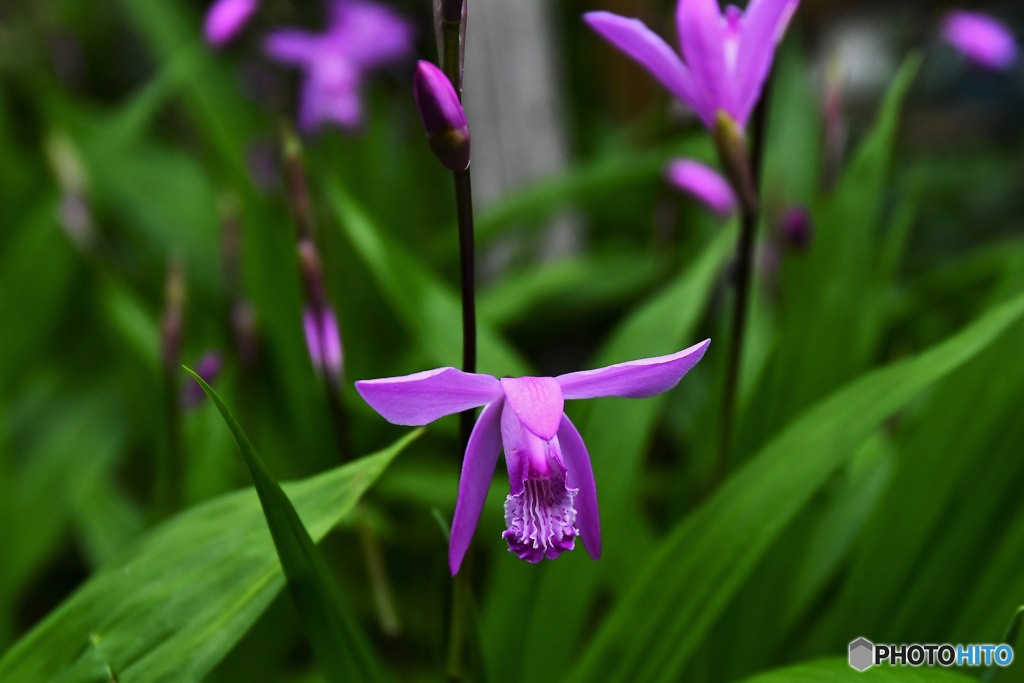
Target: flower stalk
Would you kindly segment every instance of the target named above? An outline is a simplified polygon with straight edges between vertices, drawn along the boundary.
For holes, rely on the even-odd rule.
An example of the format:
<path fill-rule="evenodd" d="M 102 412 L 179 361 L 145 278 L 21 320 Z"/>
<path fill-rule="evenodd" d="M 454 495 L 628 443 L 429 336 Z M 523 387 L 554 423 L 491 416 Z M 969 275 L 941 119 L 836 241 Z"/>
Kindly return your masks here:
<path fill-rule="evenodd" d="M 759 191 L 763 158 L 767 104 L 769 99 L 770 79 L 763 96 L 753 112 L 752 126 L 754 133 L 750 153 L 746 152 L 746 142 L 726 122 L 722 127 L 716 126 L 715 137 L 723 165 L 740 199 L 741 211 L 740 215 L 741 227 L 737 248 L 735 266 L 735 293 L 729 347 L 727 358 L 727 372 L 723 398 L 720 441 L 711 481 L 713 485 L 721 481 L 725 475 L 735 426 L 735 415 L 753 267 L 753 256 L 757 227 L 760 217 L 760 200 Z"/>
<path fill-rule="evenodd" d="M 350 463 L 357 456 L 351 438 L 350 419 L 340 396 L 344 380 L 343 347 L 335 310 L 329 298 L 321 257 L 314 238 L 316 224 L 302 156 L 301 142 L 287 124 L 281 129 L 288 192 L 297 234 L 297 258 L 306 301 L 302 314 L 303 327 L 311 362 L 317 375 L 322 379 L 340 460 Z M 396 637 L 401 629 L 384 558 L 377 535 L 367 519 L 365 503 L 357 505 L 357 525 L 377 616 L 379 628 L 386 637 Z"/>

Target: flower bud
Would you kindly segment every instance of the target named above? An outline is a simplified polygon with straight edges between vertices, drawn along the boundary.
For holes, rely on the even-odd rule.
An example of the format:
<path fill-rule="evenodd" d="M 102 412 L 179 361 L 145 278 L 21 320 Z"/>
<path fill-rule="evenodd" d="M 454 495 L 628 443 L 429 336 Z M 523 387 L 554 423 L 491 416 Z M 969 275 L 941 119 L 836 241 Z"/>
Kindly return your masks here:
<path fill-rule="evenodd" d="M 220 352 L 214 349 L 206 352 L 199 358 L 195 366 L 197 374 L 208 384 L 213 384 L 219 375 L 223 366 L 223 358 Z M 189 410 L 198 407 L 206 397 L 205 393 L 197 382 L 192 381 L 182 389 L 180 400 L 183 409 Z"/>
<path fill-rule="evenodd" d="M 759 209 L 758 193 L 755 183 L 745 135 L 737 122 L 723 110 L 717 112 L 713 136 L 723 168 L 744 208 L 748 213 L 756 213 Z"/>
<path fill-rule="evenodd" d="M 220 47 L 231 41 L 241 30 L 258 7 L 258 0 L 217 0 L 209 9 L 205 20 L 204 31 L 207 42 L 214 47 Z"/>
<path fill-rule="evenodd" d="M 779 232 L 784 246 L 800 251 L 805 251 L 809 246 L 813 237 L 813 222 L 811 214 L 804 206 L 794 205 L 785 211 L 779 222 Z"/>
<path fill-rule="evenodd" d="M 455 90 L 448 78 L 437 66 L 425 61 L 419 61 L 414 78 L 414 95 L 419 113 L 432 150 L 445 167 L 453 171 L 462 171 L 469 167 L 470 160 L 470 134 L 463 109 Z"/>

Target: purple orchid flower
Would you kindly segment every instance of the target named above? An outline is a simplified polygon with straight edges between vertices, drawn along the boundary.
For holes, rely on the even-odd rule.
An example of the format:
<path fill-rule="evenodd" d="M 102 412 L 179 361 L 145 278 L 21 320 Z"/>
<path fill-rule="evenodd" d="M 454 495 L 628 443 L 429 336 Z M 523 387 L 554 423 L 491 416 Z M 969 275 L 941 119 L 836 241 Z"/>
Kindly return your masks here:
<path fill-rule="evenodd" d="M 739 202 L 732 187 L 725 178 L 709 167 L 692 159 L 681 158 L 672 160 L 666 167 L 666 179 L 675 187 L 691 195 L 714 211 L 721 218 L 727 218 L 737 210 Z"/>
<path fill-rule="evenodd" d="M 449 565 L 453 576 L 457 573 L 475 530 L 503 446 L 511 490 L 504 505 L 507 529 L 503 534 L 512 553 L 530 562 L 556 558 L 564 551 L 573 549 L 577 534 L 595 561 L 601 556 L 601 541 L 596 489 L 588 453 L 579 433 L 563 411 L 564 400 L 613 396 L 642 399 L 671 390 L 702 357 L 710 339 L 674 354 L 622 363 L 603 368 L 551 377 L 496 378 L 489 375 L 465 373 L 451 366 L 400 377 L 359 381 L 355 386 L 364 400 L 388 421 L 400 425 L 424 425 L 441 417 L 484 406 L 472 432 L 464 458 L 450 540 Z"/>
<path fill-rule="evenodd" d="M 300 106 L 299 125 L 303 131 L 312 131 L 325 122 L 333 122 L 345 129 L 357 128 L 362 122 L 361 86 L 367 72 L 401 60 L 412 50 L 413 30 L 411 24 L 384 6 L 364 0 L 332 0 L 330 4 L 329 24 L 325 33 L 317 34 L 291 29 L 276 31 L 268 36 L 264 48 L 269 57 L 280 62 L 298 66 L 306 72 Z"/>
<path fill-rule="evenodd" d="M 599 34 L 646 69 L 674 95 L 691 107 L 709 129 L 714 129 L 717 112 L 722 110 L 744 128 L 760 96 L 774 57 L 774 52 L 799 4 L 799 0 L 751 0 L 745 11 L 729 5 L 723 16 L 716 0 L 679 0 L 676 16 L 681 50 L 681 57 L 640 21 L 601 11 L 584 14 L 584 20 Z"/>
<path fill-rule="evenodd" d="M 943 21 L 942 32 L 943 38 L 971 61 L 986 68 L 997 70 L 1006 68 L 1016 59 L 1018 48 L 1011 31 L 1004 23 L 986 14 L 960 10 L 948 13 Z"/>
<path fill-rule="evenodd" d="M 207 13 L 204 24 L 204 31 L 207 42 L 216 47 L 221 47 L 232 40 L 246 24 L 258 7 L 258 0 L 216 0 Z"/>

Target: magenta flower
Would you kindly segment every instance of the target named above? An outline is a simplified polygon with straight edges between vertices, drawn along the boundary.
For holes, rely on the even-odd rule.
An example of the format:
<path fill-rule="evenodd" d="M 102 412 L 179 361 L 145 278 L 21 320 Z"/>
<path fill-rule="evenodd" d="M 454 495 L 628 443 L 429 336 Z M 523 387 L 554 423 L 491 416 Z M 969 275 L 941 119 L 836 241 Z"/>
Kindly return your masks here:
<path fill-rule="evenodd" d="M 628 362 L 599 369 L 549 377 L 496 378 L 490 375 L 465 373 L 450 366 L 400 377 L 355 382 L 360 395 L 384 418 L 397 425 L 423 425 L 448 415 L 484 406 L 473 430 L 464 457 L 449 547 L 449 566 L 453 575 L 457 574 L 477 524 L 503 446 L 511 490 L 504 505 L 507 530 L 503 534 L 512 553 L 530 562 L 556 558 L 564 551 L 573 549 L 577 534 L 595 561 L 601 554 L 601 541 L 596 489 L 589 456 L 579 433 L 563 412 L 564 400 L 612 396 L 643 399 L 670 390 L 702 358 L 710 339 L 675 354 Z"/>
<path fill-rule="evenodd" d="M 204 25 L 204 31 L 207 42 L 216 47 L 220 47 L 229 42 L 244 26 L 258 7 L 258 0 L 216 0 L 207 13 Z"/>
<path fill-rule="evenodd" d="M 942 32 L 944 39 L 968 58 L 981 66 L 992 69 L 1003 69 L 1009 66 L 1016 58 L 1018 47 L 1009 28 L 1002 22 L 986 14 L 959 10 L 948 13 L 943 21 Z"/>
<path fill-rule="evenodd" d="M 364 0 L 332 0 L 330 4 L 329 24 L 325 33 L 317 34 L 291 29 L 277 31 L 268 36 L 263 48 L 271 58 L 283 63 L 296 65 L 305 71 L 299 114 L 299 127 L 307 132 L 313 130 L 325 122 L 332 122 L 348 130 L 359 126 L 362 120 L 361 87 L 367 72 L 404 59 L 412 49 L 413 29 L 409 23 L 386 7 Z"/>
<path fill-rule="evenodd" d="M 682 158 L 673 160 L 667 165 L 665 171 L 667 180 L 675 187 L 691 195 L 712 209 L 722 218 L 726 218 L 736 211 L 739 203 L 736 195 L 728 181 L 711 168 L 694 160 Z"/>
<path fill-rule="evenodd" d="M 644 67 L 674 95 L 691 107 L 709 129 L 714 129 L 717 111 L 723 111 L 744 128 L 759 98 L 773 60 L 776 48 L 800 0 L 751 0 L 745 12 L 730 5 L 722 15 L 716 0 L 679 0 L 676 15 L 681 51 L 681 57 L 639 20 L 626 18 L 607 12 L 591 12 L 584 15 L 585 21 L 604 38 Z"/>

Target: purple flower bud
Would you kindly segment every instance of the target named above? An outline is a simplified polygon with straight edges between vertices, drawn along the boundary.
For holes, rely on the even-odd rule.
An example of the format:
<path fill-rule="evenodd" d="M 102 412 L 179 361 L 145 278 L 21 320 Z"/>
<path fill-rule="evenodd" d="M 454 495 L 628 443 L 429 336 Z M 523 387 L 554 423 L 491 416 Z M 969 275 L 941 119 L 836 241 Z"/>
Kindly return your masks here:
<path fill-rule="evenodd" d="M 196 363 L 196 373 L 208 384 L 213 384 L 220 373 L 223 365 L 223 359 L 221 353 L 217 350 L 210 350 L 203 354 Z M 205 393 L 196 381 L 191 381 L 183 390 L 181 394 L 181 407 L 186 410 L 195 408 L 202 403 L 205 398 Z"/>
<path fill-rule="evenodd" d="M 738 201 L 734 192 L 728 182 L 714 170 L 692 159 L 675 159 L 666 166 L 666 178 L 675 187 L 691 195 L 714 211 L 722 218 L 726 218 L 737 210 Z"/>
<path fill-rule="evenodd" d="M 216 0 L 207 13 L 204 28 L 205 37 L 209 44 L 215 47 L 220 47 L 232 40 L 248 21 L 258 6 L 258 0 Z"/>
<path fill-rule="evenodd" d="M 998 20 L 985 14 L 960 10 L 950 12 L 943 21 L 942 34 L 945 40 L 972 61 L 981 66 L 992 69 L 1003 69 L 1009 66 L 1016 58 L 1018 47 L 1009 28 Z"/>
<path fill-rule="evenodd" d="M 786 210 L 779 221 L 779 232 L 783 242 L 788 247 L 800 251 L 804 251 L 809 247 L 813 237 L 813 220 L 809 211 L 803 206 L 795 205 Z"/>
<path fill-rule="evenodd" d="M 335 386 L 340 386 L 343 369 L 343 347 L 336 316 L 332 308 L 328 306 L 321 309 L 307 307 L 303 312 L 303 326 L 311 362 L 315 371 L 319 377 L 325 378 Z"/>
<path fill-rule="evenodd" d="M 470 160 L 470 135 L 464 111 L 453 86 L 445 74 L 435 64 L 419 60 L 415 74 L 413 86 L 417 107 L 432 150 L 445 167 L 453 171 L 462 171 L 469 167 Z"/>

